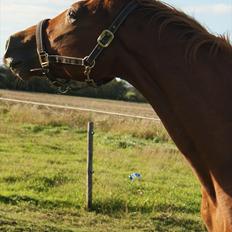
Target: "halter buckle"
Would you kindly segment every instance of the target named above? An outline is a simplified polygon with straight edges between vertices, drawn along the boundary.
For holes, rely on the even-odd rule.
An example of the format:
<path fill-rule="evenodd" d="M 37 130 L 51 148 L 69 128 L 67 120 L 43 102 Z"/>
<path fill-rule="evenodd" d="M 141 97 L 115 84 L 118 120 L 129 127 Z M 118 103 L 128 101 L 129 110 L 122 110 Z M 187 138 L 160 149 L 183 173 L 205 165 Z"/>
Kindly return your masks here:
<path fill-rule="evenodd" d="M 43 68 L 48 68 L 49 66 L 48 52 L 47 54 L 44 50 L 43 52 L 39 52 L 40 63 L 42 68 L 45 69 Z"/>
<path fill-rule="evenodd" d="M 106 48 L 110 45 L 114 38 L 114 34 L 109 30 L 104 30 L 100 35 L 97 40 L 98 46 L 99 44 L 102 48 Z"/>
<path fill-rule="evenodd" d="M 90 64 L 89 57 L 90 56 L 86 56 L 85 58 L 84 56 L 83 63 L 83 67 L 84 65 L 86 71 L 86 69 L 90 69 L 90 70 L 94 68 L 96 63 L 96 62 L 94 59 Z"/>

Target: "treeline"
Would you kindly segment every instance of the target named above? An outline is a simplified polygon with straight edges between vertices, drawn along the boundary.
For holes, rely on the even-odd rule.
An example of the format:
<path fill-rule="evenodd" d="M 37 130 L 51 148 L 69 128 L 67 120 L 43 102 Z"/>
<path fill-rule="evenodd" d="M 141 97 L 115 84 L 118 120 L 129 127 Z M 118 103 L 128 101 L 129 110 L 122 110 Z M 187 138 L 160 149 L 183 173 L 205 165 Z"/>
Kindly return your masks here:
<path fill-rule="evenodd" d="M 87 97 L 100 98 L 107 99 L 120 100 L 138 102 L 146 102 L 145 98 L 133 87 L 126 82 L 122 80 L 117 80 L 115 79 L 110 82 L 100 87 L 96 88 L 91 87 L 87 87 L 80 82 L 75 82 L 75 86 L 73 90 L 69 91 L 66 95 L 80 96 Z M 23 81 L 16 78 L 9 70 L 2 66 L 0 66 L 0 89 L 18 90 L 23 91 L 36 92 L 57 93 L 57 89 L 51 86 L 47 80 L 40 77 L 34 77 L 28 81 Z"/>

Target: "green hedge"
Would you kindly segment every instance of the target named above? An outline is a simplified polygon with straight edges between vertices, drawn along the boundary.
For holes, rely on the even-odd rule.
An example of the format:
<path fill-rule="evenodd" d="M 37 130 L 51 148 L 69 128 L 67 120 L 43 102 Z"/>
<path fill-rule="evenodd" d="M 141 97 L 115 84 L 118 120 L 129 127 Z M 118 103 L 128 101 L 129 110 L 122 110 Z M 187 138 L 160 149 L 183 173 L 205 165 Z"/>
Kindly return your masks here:
<path fill-rule="evenodd" d="M 138 102 L 146 102 L 145 98 L 133 87 L 126 82 L 122 80 L 115 79 L 110 82 L 102 86 L 97 88 L 87 87 L 80 82 L 75 82 L 75 87 L 79 90 L 72 90 L 67 93 L 67 95 L 81 96 L 88 97 L 108 99 L 119 100 L 131 101 Z M 34 92 L 57 93 L 57 90 L 53 87 L 50 84 L 47 80 L 39 77 L 34 77 L 28 81 L 23 81 L 16 78 L 9 70 L 2 66 L 0 66 L 0 88 L 3 89 L 16 90 Z"/>

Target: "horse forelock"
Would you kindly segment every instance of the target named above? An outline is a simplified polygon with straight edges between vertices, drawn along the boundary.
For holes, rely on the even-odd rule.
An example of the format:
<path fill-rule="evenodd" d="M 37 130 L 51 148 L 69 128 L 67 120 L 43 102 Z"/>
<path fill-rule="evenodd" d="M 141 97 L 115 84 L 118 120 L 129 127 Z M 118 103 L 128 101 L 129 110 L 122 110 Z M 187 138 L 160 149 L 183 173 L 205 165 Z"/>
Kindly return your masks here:
<path fill-rule="evenodd" d="M 99 8 L 106 8 L 104 9 L 110 8 L 110 7 L 112 3 L 112 1 L 110 0 L 88 0 L 86 3 L 86 4 L 89 8 L 93 10 L 97 10 Z"/>
<path fill-rule="evenodd" d="M 159 22 L 159 37 L 166 28 L 170 26 L 174 26 L 178 28 L 178 36 L 181 40 L 186 42 L 186 50 L 185 55 L 186 59 L 190 61 L 196 58 L 198 52 L 201 48 L 206 47 L 210 56 L 217 56 L 220 50 L 232 54 L 232 47 L 230 43 L 229 35 L 224 35 L 216 36 L 209 33 L 208 30 L 195 20 L 194 18 L 187 15 L 183 12 L 165 3 L 159 1 L 153 0 L 136 0 L 141 6 L 140 10 L 144 10 L 144 12 L 150 15 L 152 21 Z"/>

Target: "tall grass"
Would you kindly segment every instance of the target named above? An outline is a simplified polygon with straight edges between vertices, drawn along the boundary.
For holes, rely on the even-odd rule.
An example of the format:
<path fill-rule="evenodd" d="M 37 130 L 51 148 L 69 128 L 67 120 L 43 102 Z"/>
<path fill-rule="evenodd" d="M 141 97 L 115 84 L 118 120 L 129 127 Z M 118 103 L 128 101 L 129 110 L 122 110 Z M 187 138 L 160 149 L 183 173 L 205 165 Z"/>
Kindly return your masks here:
<path fill-rule="evenodd" d="M 17 123 L 24 123 L 39 124 L 45 126 L 49 126 L 63 125 L 68 127 L 73 128 L 85 129 L 87 122 L 91 120 L 94 121 L 98 129 L 103 132 L 111 132 L 121 134 L 129 134 L 137 138 L 141 138 L 155 140 L 158 142 L 162 141 L 165 142 L 170 142 L 171 140 L 168 134 L 164 128 L 161 123 L 158 122 L 140 119 L 135 119 L 129 120 L 122 117 L 114 117 L 102 114 L 86 113 L 69 110 L 64 110 L 47 108 L 39 106 L 30 106 L 18 104 L 12 106 L 5 104 L 0 108 L 0 112 L 4 113 L 8 113 L 8 119 Z"/>

